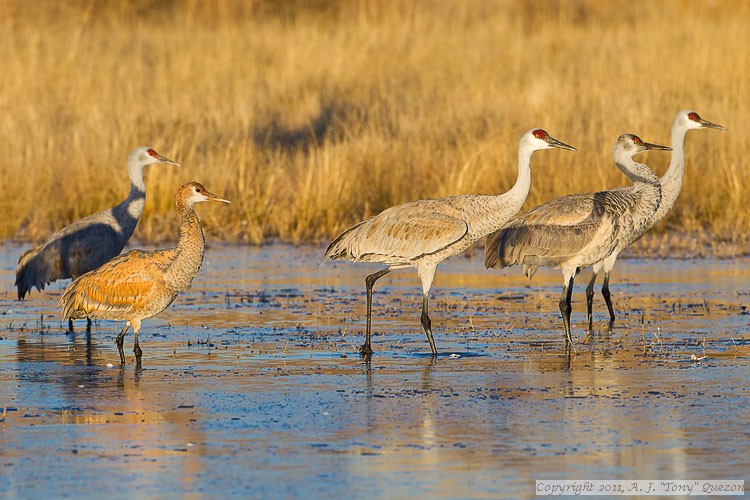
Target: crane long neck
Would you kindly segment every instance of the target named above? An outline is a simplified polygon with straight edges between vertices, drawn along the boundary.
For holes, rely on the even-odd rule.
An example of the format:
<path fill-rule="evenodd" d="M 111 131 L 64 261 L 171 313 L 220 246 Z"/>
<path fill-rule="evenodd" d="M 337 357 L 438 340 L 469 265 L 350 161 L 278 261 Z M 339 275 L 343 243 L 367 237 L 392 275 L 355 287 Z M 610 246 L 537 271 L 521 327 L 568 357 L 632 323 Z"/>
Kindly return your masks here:
<path fill-rule="evenodd" d="M 117 220 L 123 236 L 126 242 L 132 235 L 143 212 L 145 207 L 145 186 L 142 167 L 137 167 L 129 166 L 128 170 L 130 179 L 131 187 L 128 197 L 118 205 L 112 209 L 113 216 Z"/>
<path fill-rule="evenodd" d="M 519 144 L 518 157 L 518 174 L 517 179 L 513 187 L 506 193 L 502 196 L 508 199 L 510 203 L 509 209 L 516 213 L 521 209 L 526 200 L 530 189 L 531 177 L 530 161 L 534 151 L 529 148 Z"/>
<path fill-rule="evenodd" d="M 662 197 L 662 191 L 658 176 L 646 165 L 635 161 L 629 156 L 621 156 L 614 159 L 619 169 L 625 173 L 633 182 L 633 192 L 638 195 L 638 203 L 636 209 L 641 217 L 644 221 L 651 219 L 661 203 Z"/>
<path fill-rule="evenodd" d="M 141 165 L 134 165 L 132 164 L 128 166 L 128 171 L 131 184 L 131 195 L 134 190 L 140 192 L 145 193 L 144 170 L 145 167 Z"/>
<path fill-rule="evenodd" d="M 178 211 L 180 227 L 180 236 L 175 257 L 165 275 L 165 281 L 176 291 L 181 291 L 189 287 L 202 264 L 205 246 L 205 240 L 200 222 L 191 203 L 178 203 Z"/>
<path fill-rule="evenodd" d="M 687 129 L 679 126 L 676 122 L 672 127 L 670 145 L 672 149 L 670 165 L 664 175 L 660 180 L 662 188 L 662 201 L 654 217 L 655 221 L 661 220 L 671 209 L 680 193 L 684 178 L 685 167 L 684 144 Z"/>
<path fill-rule="evenodd" d="M 471 197 L 473 217 L 471 219 L 470 230 L 476 239 L 482 237 L 499 229 L 506 224 L 508 220 L 519 212 L 526 200 L 530 187 L 531 177 L 530 162 L 533 150 L 519 146 L 518 157 L 518 177 L 512 188 L 503 194 L 491 196 Z"/>

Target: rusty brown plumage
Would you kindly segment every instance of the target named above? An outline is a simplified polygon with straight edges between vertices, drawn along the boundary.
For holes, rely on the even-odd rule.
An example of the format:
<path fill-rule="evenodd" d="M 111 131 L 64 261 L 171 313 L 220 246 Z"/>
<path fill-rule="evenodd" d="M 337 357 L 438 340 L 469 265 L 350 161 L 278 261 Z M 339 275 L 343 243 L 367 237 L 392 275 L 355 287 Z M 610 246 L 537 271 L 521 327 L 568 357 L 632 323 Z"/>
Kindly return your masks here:
<path fill-rule="evenodd" d="M 64 301 L 63 317 L 75 319 L 91 316 L 103 317 L 112 315 L 113 319 L 142 310 L 150 303 L 154 302 L 156 292 L 169 289 L 162 276 L 175 257 L 175 249 L 154 252 L 134 250 L 113 259 L 106 265 L 89 273 L 87 279 L 76 280 L 65 292 L 61 301 Z"/>
<path fill-rule="evenodd" d="M 124 365 L 123 337 L 132 324 L 135 336 L 134 349 L 139 364 L 142 352 L 138 342 L 138 333 L 142 320 L 154 316 L 168 307 L 181 291 L 189 287 L 202 264 L 205 242 L 200 222 L 193 208 L 195 203 L 210 201 L 231 203 L 210 193 L 199 183 L 191 182 L 183 185 L 178 192 L 176 202 L 180 225 L 180 238 L 176 248 L 152 251 L 134 250 L 116 257 L 97 269 L 80 276 L 66 290 L 60 300 L 63 320 L 84 317 L 127 321 L 117 338 L 117 344 L 121 360 Z"/>

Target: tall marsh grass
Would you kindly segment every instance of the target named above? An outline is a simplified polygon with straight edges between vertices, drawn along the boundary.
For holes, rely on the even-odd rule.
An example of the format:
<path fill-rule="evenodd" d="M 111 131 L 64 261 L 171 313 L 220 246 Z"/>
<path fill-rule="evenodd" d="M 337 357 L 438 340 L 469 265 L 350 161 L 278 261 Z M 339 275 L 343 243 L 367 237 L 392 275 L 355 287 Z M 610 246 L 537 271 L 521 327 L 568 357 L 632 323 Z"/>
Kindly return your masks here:
<path fill-rule="evenodd" d="M 228 209 L 199 208 L 208 232 L 226 240 L 259 243 L 272 238 L 293 242 L 326 240 L 350 224 L 399 202 L 455 194 L 504 192 L 515 182 L 517 141 L 525 130 L 536 126 L 579 148 L 577 153 L 546 151 L 535 154 L 527 208 L 556 196 L 627 184 L 610 159 L 611 147 L 620 132 L 632 132 L 651 142 L 667 144 L 671 122 L 678 109 L 692 108 L 706 118 L 729 127 L 730 132 L 697 131 L 688 136 L 686 182 L 675 208 L 656 231 L 675 230 L 703 234 L 708 239 L 743 241 L 750 228 L 750 214 L 745 201 L 750 182 L 748 123 L 750 116 L 750 3 L 725 0 L 605 1 L 557 0 L 355 1 L 106 1 L 0 0 L 0 214 L 0 239 L 39 239 L 72 220 L 114 204 L 128 193 L 126 159 L 130 150 L 143 143 L 182 163 L 184 167 L 152 166 L 147 172 L 148 200 L 135 238 L 155 241 L 175 238 L 174 194 L 181 183 L 193 179 L 234 202 Z M 661 174 L 669 162 L 669 154 L 655 153 L 642 157 Z"/>

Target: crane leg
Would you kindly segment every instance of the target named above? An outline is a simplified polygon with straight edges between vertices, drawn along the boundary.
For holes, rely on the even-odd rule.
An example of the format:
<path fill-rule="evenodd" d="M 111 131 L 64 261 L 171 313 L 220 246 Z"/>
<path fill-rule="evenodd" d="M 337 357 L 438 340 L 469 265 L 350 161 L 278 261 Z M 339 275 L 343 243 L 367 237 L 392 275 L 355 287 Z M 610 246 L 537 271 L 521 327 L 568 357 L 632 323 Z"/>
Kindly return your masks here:
<path fill-rule="evenodd" d="M 68 329 L 68 333 L 73 335 L 74 331 L 74 327 L 73 320 L 69 318 Z M 90 331 L 91 325 L 92 327 L 92 322 L 90 318 L 86 317 L 87 323 L 87 331 Z"/>
<path fill-rule="evenodd" d="M 134 328 L 134 347 L 133 351 L 135 355 L 136 359 L 136 364 L 137 366 L 141 364 L 142 350 L 139 345 L 138 336 L 138 330 Z"/>
<path fill-rule="evenodd" d="M 586 289 L 587 307 L 588 331 L 587 336 L 585 341 L 588 341 L 590 335 L 593 329 L 592 320 L 594 289 L 595 281 L 596 283 L 597 273 L 594 271 Z"/>
<path fill-rule="evenodd" d="M 570 323 L 570 317 L 572 310 L 571 300 L 574 281 L 574 276 L 571 276 L 564 286 L 563 289 L 560 300 L 559 305 L 563 318 L 566 340 L 566 351 L 569 351 L 573 344 L 572 341 Z"/>
<path fill-rule="evenodd" d="M 125 360 L 124 353 L 123 349 L 124 337 L 130 326 L 130 322 L 126 322 L 125 326 L 123 328 L 118 335 L 116 339 L 116 343 L 120 357 L 121 365 L 125 365 Z"/>
<path fill-rule="evenodd" d="M 371 324 L 372 302 L 372 292 L 374 284 L 378 279 L 390 272 L 389 267 L 367 276 L 365 280 L 366 284 L 367 298 L 366 327 L 366 338 L 364 344 L 359 349 L 360 354 L 366 357 L 371 356 L 373 352 L 371 345 Z"/>
<path fill-rule="evenodd" d="M 615 320 L 615 315 L 612 303 L 611 298 L 609 287 L 609 273 L 605 271 L 605 274 L 601 291 L 603 297 L 604 297 L 610 316 L 609 329 L 612 330 Z"/>
<path fill-rule="evenodd" d="M 437 356 L 437 352 L 431 328 L 431 321 L 428 314 L 428 309 L 429 293 L 423 294 L 422 310 L 420 319 L 428 340 L 432 352 L 433 358 Z"/>

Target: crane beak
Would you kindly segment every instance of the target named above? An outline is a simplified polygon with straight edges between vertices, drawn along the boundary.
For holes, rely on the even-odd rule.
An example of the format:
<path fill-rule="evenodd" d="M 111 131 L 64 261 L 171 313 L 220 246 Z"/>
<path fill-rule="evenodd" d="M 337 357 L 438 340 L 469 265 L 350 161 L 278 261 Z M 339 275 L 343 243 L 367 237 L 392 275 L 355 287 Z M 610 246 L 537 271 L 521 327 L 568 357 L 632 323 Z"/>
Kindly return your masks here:
<path fill-rule="evenodd" d="M 208 199 L 207 201 L 218 202 L 227 204 L 231 204 L 231 201 L 222 198 L 212 193 L 206 191 L 206 195 Z"/>
<path fill-rule="evenodd" d="M 700 118 L 699 118 L 698 122 L 700 123 L 702 127 L 707 128 L 712 128 L 720 130 L 727 130 L 725 127 Z"/>
<path fill-rule="evenodd" d="M 572 151 L 576 151 L 578 150 L 574 147 L 560 141 L 551 137 L 548 137 L 547 141 L 552 147 L 564 149 Z"/>
<path fill-rule="evenodd" d="M 181 166 L 180 164 L 172 160 L 160 155 L 157 153 L 155 157 L 158 160 L 162 163 L 172 164 L 173 165 L 177 166 Z"/>
<path fill-rule="evenodd" d="M 670 147 L 664 146 L 645 142 L 644 141 L 643 146 L 645 150 L 661 150 L 670 151 L 673 149 Z"/>

